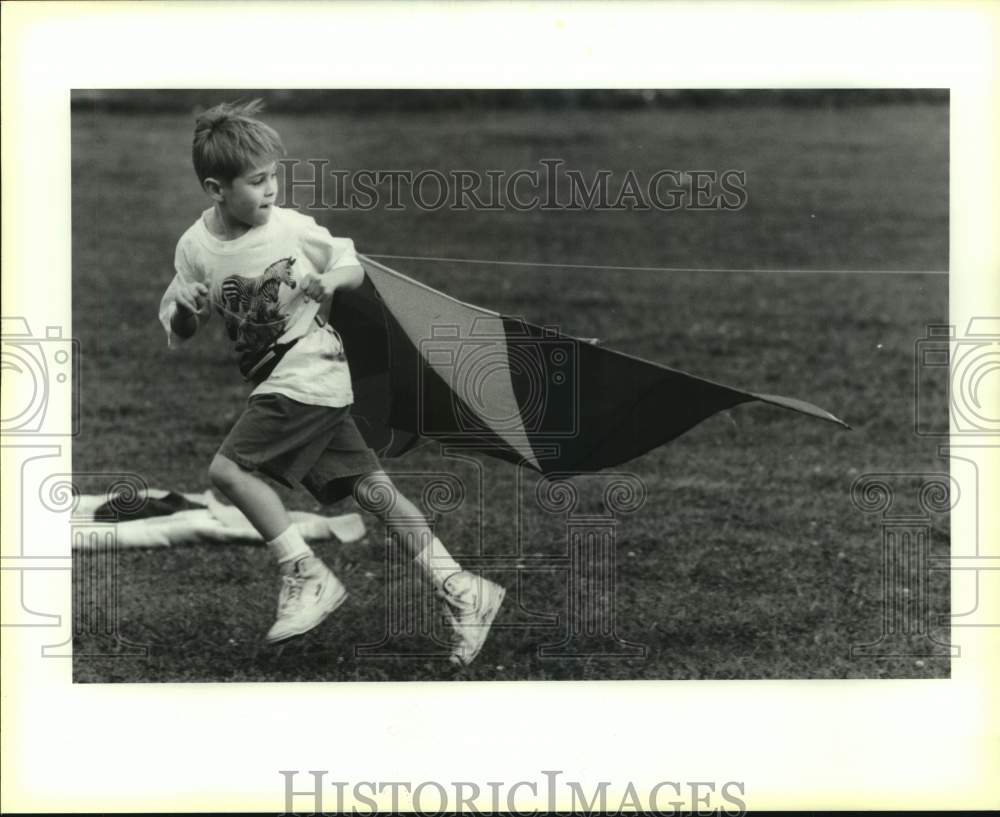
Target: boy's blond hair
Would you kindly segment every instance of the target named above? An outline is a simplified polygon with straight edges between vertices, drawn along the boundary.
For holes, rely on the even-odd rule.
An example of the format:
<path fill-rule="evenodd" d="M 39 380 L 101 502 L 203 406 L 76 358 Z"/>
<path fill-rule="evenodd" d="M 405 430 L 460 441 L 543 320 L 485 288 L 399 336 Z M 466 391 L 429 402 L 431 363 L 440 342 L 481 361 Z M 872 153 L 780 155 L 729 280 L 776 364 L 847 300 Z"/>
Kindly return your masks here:
<path fill-rule="evenodd" d="M 262 111 L 264 106 L 262 100 L 256 99 L 249 102 L 222 103 L 200 114 L 196 120 L 192 152 L 194 168 L 200 182 L 210 177 L 228 183 L 247 170 L 285 154 L 285 149 L 279 135 L 274 129 L 254 117 Z"/>

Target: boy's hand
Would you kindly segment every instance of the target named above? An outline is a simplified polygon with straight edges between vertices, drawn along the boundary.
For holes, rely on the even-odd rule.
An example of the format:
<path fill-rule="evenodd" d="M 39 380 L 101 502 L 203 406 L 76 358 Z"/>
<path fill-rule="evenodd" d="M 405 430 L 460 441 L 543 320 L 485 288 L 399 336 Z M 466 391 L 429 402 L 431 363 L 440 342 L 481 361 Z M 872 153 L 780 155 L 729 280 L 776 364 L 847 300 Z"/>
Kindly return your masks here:
<path fill-rule="evenodd" d="M 175 300 L 179 313 L 190 315 L 202 314 L 207 305 L 209 290 L 203 283 L 182 283 L 176 291 Z"/>
<path fill-rule="evenodd" d="M 306 273 L 299 282 L 301 290 L 307 298 L 320 301 L 330 296 L 338 289 L 352 289 L 360 285 L 364 279 L 363 267 L 359 266 L 346 266 L 327 271 L 322 274 Z"/>
<path fill-rule="evenodd" d="M 306 297 L 312 300 L 321 301 L 333 294 L 338 284 L 336 276 L 330 273 L 317 275 L 311 272 L 309 272 L 304 275 L 299 283 L 301 290 Z"/>

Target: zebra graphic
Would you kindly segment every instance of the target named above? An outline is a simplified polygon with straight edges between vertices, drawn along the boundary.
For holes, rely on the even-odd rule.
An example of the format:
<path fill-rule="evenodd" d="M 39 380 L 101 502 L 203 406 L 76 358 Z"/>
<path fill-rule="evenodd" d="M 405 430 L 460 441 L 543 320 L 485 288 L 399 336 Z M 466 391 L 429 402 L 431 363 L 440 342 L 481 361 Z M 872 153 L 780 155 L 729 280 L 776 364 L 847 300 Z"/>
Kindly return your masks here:
<path fill-rule="evenodd" d="M 250 278 L 239 275 L 232 275 L 223 280 L 220 288 L 222 305 L 217 305 L 217 310 L 224 318 L 227 334 L 236 344 L 236 352 L 262 351 L 268 347 L 283 333 L 287 316 L 282 314 L 278 301 L 278 292 L 283 283 L 293 290 L 297 285 L 291 273 L 296 259 L 289 257 L 273 262 L 260 277 Z"/>

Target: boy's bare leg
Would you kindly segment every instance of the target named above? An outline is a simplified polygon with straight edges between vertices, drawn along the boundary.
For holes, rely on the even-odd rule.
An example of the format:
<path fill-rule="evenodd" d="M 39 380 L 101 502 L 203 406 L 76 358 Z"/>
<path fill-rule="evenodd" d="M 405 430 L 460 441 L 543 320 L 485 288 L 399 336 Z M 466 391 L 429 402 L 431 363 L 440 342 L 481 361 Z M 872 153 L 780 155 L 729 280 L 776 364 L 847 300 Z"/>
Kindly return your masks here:
<path fill-rule="evenodd" d="M 278 618 L 265 639 L 274 644 L 302 634 L 318 625 L 347 598 L 346 590 L 336 577 L 313 553 L 291 520 L 280 497 L 266 482 L 221 454 L 217 454 L 208 471 L 214 486 L 232 501 L 266 540 L 269 549 L 278 562 L 284 578 L 278 604 Z"/>
<path fill-rule="evenodd" d="M 266 541 L 271 541 L 286 531 L 291 525 L 291 520 L 280 497 L 266 482 L 223 455 L 216 455 L 208 470 L 211 483 L 228 498 L 247 518 Z"/>
<path fill-rule="evenodd" d="M 462 569 L 433 532 L 419 509 L 397 489 L 384 471 L 377 471 L 358 480 L 354 487 L 354 496 L 362 508 L 378 516 L 387 527 L 394 545 L 402 548 L 405 555 L 414 560 L 447 606 L 454 636 L 451 662 L 462 667 L 472 662 L 482 648 L 506 591 L 493 582 Z"/>
<path fill-rule="evenodd" d="M 440 570 L 429 576 L 436 587 L 448 577 L 440 572 L 449 569 L 457 573 L 462 569 L 447 553 L 436 538 L 421 511 L 404 495 L 399 491 L 384 471 L 377 471 L 360 478 L 354 485 L 354 496 L 360 507 L 378 517 L 387 528 L 393 545 L 401 549 L 405 557 L 420 560 L 421 556 L 431 557 L 430 549 L 437 551 Z M 421 566 L 430 567 L 429 563 Z"/>

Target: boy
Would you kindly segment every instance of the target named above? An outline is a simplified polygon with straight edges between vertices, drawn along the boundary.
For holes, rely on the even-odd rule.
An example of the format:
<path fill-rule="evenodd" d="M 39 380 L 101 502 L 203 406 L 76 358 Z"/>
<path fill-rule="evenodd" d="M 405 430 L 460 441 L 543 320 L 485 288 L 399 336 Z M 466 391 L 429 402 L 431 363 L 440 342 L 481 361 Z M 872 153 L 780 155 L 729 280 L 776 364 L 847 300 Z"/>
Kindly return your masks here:
<path fill-rule="evenodd" d="M 195 172 L 212 205 L 179 240 L 175 256 L 176 274 L 162 298 L 159 315 L 171 345 L 192 336 L 215 309 L 222 317 L 245 378 L 256 384 L 245 409 L 209 466 L 210 482 L 239 508 L 266 540 L 282 574 L 277 619 L 265 639 L 274 644 L 310 631 L 345 601 L 347 590 L 300 536 L 276 492 L 257 475 L 262 473 L 287 486 L 299 482 L 322 503 L 330 503 L 352 492 L 359 505 L 382 519 L 394 540 L 413 559 L 444 602 L 453 632 L 452 664 L 467 665 L 477 656 L 506 592 L 498 585 L 461 569 L 429 527 L 417 507 L 398 492 L 356 427 L 349 411 L 353 400 L 350 373 L 339 336 L 326 320 L 336 290 L 360 286 L 365 276 L 350 239 L 334 237 L 310 217 L 275 205 L 277 159 L 285 153 L 279 134 L 255 117 L 263 107 L 259 100 L 246 104 L 221 104 L 197 118 L 192 153 Z"/>

